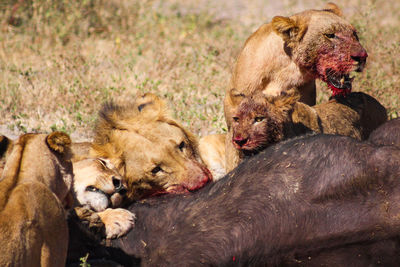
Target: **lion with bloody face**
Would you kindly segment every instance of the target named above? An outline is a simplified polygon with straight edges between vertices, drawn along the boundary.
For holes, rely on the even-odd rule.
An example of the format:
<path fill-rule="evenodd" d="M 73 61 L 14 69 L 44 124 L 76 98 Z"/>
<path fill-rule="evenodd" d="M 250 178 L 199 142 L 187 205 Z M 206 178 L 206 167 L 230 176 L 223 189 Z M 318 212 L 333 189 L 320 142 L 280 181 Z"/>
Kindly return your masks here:
<path fill-rule="evenodd" d="M 95 137 L 90 152 L 92 156 L 109 159 L 126 180 L 128 189 L 127 196 L 129 200 L 138 200 L 155 194 L 176 193 L 183 193 L 196 190 L 212 180 L 212 175 L 202 162 L 199 156 L 197 140 L 195 136 L 184 128 L 170 115 L 170 111 L 163 100 L 149 93 L 139 97 L 131 103 L 108 103 L 101 109 L 95 132 Z"/>
<path fill-rule="evenodd" d="M 333 96 L 350 94 L 352 79 L 349 72 L 356 71 L 362 71 L 366 63 L 367 53 L 359 42 L 356 29 L 341 17 L 341 11 L 336 5 L 329 3 L 324 10 L 307 10 L 289 17 L 275 16 L 270 23 L 262 25 L 258 30 L 249 37 L 238 57 L 232 76 L 230 85 L 227 90 L 224 102 L 224 113 L 229 130 L 231 126 L 233 111 L 239 104 L 241 97 L 260 91 L 267 95 L 275 96 L 292 88 L 298 89 L 300 93 L 300 101 L 313 106 L 316 98 L 315 79 L 320 79 L 328 84 Z"/>
<path fill-rule="evenodd" d="M 249 96 L 243 99 L 236 111 L 233 118 L 232 129 L 232 136 L 229 144 L 226 144 L 226 167 L 228 171 L 233 169 L 244 157 L 253 155 L 271 145 L 291 137 L 297 136 L 310 132 L 349 136 L 359 140 L 364 140 L 368 138 L 371 132 L 387 120 L 387 113 L 385 108 L 374 98 L 362 92 L 355 92 L 351 93 L 345 98 L 341 97 L 337 97 L 328 102 L 313 106 L 309 106 L 298 101 L 299 97 L 297 90 L 290 90 L 278 96 L 264 96 L 261 92 Z"/>

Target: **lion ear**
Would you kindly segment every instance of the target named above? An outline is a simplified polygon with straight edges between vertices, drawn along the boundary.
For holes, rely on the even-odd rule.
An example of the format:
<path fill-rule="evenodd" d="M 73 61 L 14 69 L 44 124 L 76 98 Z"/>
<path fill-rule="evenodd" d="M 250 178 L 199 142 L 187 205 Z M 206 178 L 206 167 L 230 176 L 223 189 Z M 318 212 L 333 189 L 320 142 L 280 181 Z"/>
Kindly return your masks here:
<path fill-rule="evenodd" d="M 146 94 L 137 95 L 136 99 L 135 101 L 137 106 L 137 110 L 141 113 L 143 112 L 154 104 L 154 100 L 158 97 L 150 93 L 144 93 Z"/>
<path fill-rule="evenodd" d="M 342 10 L 335 4 L 331 2 L 330 2 L 328 3 L 327 3 L 323 10 L 331 12 L 337 15 L 338 16 L 342 17 L 343 15 Z"/>
<path fill-rule="evenodd" d="M 107 169 L 107 160 L 104 158 L 97 158 L 94 160 L 96 160 L 102 165 L 103 169 Z"/>
<path fill-rule="evenodd" d="M 116 169 L 114 165 L 113 165 L 109 159 L 105 158 L 102 158 L 100 157 L 95 159 L 98 161 L 99 161 L 99 162 L 102 166 L 105 171 L 107 169 L 114 170 Z"/>
<path fill-rule="evenodd" d="M 139 112 L 143 112 L 151 107 L 153 108 L 157 105 L 160 100 L 159 97 L 151 93 L 144 93 L 146 94 L 138 95 L 137 94 L 136 100 L 137 108 Z"/>
<path fill-rule="evenodd" d="M 233 88 L 229 90 L 229 94 L 232 101 L 234 105 L 239 105 L 241 101 L 245 98 L 245 95 L 241 92 L 235 88 Z"/>
<path fill-rule="evenodd" d="M 287 91 L 283 91 L 280 95 L 272 97 L 267 97 L 268 102 L 270 102 L 283 113 L 287 113 L 292 110 L 293 110 L 295 103 L 299 101 L 300 97 L 300 95 L 297 89 L 291 89 Z"/>
<path fill-rule="evenodd" d="M 65 133 L 56 131 L 50 134 L 46 137 L 46 142 L 49 148 L 52 150 L 62 154 L 66 153 L 66 151 L 70 149 L 71 144 L 71 140 L 69 136 Z"/>
<path fill-rule="evenodd" d="M 290 47 L 293 47 L 295 43 L 300 41 L 302 38 L 307 29 L 306 24 L 302 23 L 299 23 L 292 19 L 288 17 L 278 16 L 276 16 L 273 18 L 271 23 L 274 31 L 283 38 L 284 42 Z"/>
<path fill-rule="evenodd" d="M 146 93 L 136 98 L 136 102 L 137 108 L 141 116 L 148 116 L 152 117 L 156 114 L 168 114 L 169 112 L 166 104 L 165 101 L 156 95 L 151 93 Z"/>

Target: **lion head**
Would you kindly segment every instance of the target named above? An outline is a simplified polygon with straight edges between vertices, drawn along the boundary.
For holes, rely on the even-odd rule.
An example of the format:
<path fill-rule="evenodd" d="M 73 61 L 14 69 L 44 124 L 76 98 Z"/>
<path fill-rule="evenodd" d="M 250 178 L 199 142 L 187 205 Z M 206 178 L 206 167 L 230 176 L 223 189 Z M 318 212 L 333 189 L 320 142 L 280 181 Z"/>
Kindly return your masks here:
<path fill-rule="evenodd" d="M 107 159 L 95 158 L 89 158 L 73 163 L 74 175 L 74 179 L 73 188 L 74 188 L 76 204 L 86 206 L 96 211 L 102 211 L 109 207 L 115 208 L 121 206 L 122 203 L 127 192 L 127 186 L 125 181 L 111 162 Z"/>
<path fill-rule="evenodd" d="M 281 141 L 287 134 L 286 124 L 291 121 L 291 112 L 299 97 L 298 91 L 292 90 L 287 93 L 283 92 L 281 96 L 266 96 L 259 92 L 243 98 L 233 115 L 232 122 L 232 142 L 235 148 L 242 151 L 246 154 L 251 154 L 257 152 L 274 143 Z"/>
<path fill-rule="evenodd" d="M 342 13 L 335 4 L 329 3 L 325 9 L 321 10 L 308 10 L 289 17 L 278 16 L 273 18 L 272 22 L 272 26 L 275 32 L 279 34 L 283 39 L 285 44 L 285 50 L 301 68 L 313 74 L 314 78 L 319 78 L 328 84 L 332 91 L 333 96 L 340 95 L 347 95 L 351 91 L 353 78 L 349 76 L 352 71 L 361 72 L 365 65 L 368 54 L 359 41 L 356 29 L 341 17 Z"/>
<path fill-rule="evenodd" d="M 193 134 L 186 130 L 170 116 L 169 111 L 163 101 L 153 94 L 145 94 L 132 103 L 119 105 L 114 103 L 106 103 L 101 110 L 95 132 L 95 136 L 91 151 L 94 156 L 110 159 L 127 181 L 129 199 L 139 199 L 150 195 L 164 193 L 180 193 L 195 190 L 203 186 L 213 178 L 199 158 L 197 141 Z"/>

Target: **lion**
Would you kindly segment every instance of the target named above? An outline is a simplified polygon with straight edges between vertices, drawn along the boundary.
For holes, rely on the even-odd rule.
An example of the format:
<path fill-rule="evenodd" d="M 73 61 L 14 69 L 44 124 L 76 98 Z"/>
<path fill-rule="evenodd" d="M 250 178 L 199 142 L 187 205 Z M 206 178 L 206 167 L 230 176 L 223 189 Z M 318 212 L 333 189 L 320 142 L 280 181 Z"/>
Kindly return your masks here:
<path fill-rule="evenodd" d="M 6 154 L 7 159 L 0 180 L 0 230 L 1 234 L 0 243 L 0 266 L 65 266 L 68 241 L 68 232 L 64 206 L 68 206 L 70 189 L 73 181 L 73 174 L 70 147 L 71 140 L 67 134 L 60 132 L 54 132 L 48 135 L 44 134 L 24 134 L 14 142 L 10 142 L 6 137 L 2 137 L 2 144 L 8 143 L 1 148 L 1 154 Z"/>
<path fill-rule="evenodd" d="M 233 169 L 244 157 L 253 155 L 264 149 L 270 145 L 289 138 L 307 133 L 309 132 L 349 136 L 359 140 L 366 140 L 372 131 L 382 124 L 387 120 L 387 113 L 385 108 L 374 98 L 362 92 L 354 92 L 345 97 L 338 96 L 328 102 L 317 105 L 311 107 L 306 104 L 299 102 L 300 96 L 297 90 L 291 90 L 278 96 L 264 96 L 263 93 L 257 93 L 246 98 L 239 105 L 237 111 L 233 117 L 232 134 L 232 139 L 226 150 L 232 152 L 232 144 L 237 152 L 232 155 L 226 157 L 226 162 L 227 170 Z"/>
<path fill-rule="evenodd" d="M 358 92 L 351 93 L 346 97 L 335 97 L 331 101 L 311 107 L 299 101 L 300 96 L 297 90 L 293 89 L 276 96 L 266 96 L 260 91 L 243 99 L 234 114 L 231 135 L 227 132 L 225 143 L 220 140 L 208 153 L 210 153 L 225 145 L 225 166 L 227 173 L 237 166 L 244 158 L 252 156 L 270 145 L 292 137 L 312 132 L 317 133 L 345 135 L 360 140 L 367 140 L 371 132 L 387 120 L 387 113 L 385 108 L 374 98 L 364 93 Z M 221 165 L 222 158 L 214 159 L 209 157 L 203 161 Z"/>
<path fill-rule="evenodd" d="M 225 134 L 212 134 L 203 137 L 199 139 L 199 153 L 202 160 L 208 168 L 212 174 L 214 182 L 223 177 L 226 173 L 225 158 L 225 141 L 226 137 Z"/>
<path fill-rule="evenodd" d="M 237 59 L 231 79 L 230 85 L 227 89 L 224 101 L 224 110 L 228 131 L 231 127 L 233 111 L 240 102 L 235 98 L 249 95 L 257 91 L 262 92 L 267 95 L 275 96 L 292 88 L 298 89 L 300 93 L 300 101 L 311 106 L 315 104 L 316 98 L 315 79 L 320 79 L 325 82 L 332 91 L 333 96 L 340 95 L 346 95 L 351 92 L 353 78 L 349 77 L 352 71 L 361 72 L 365 65 L 368 54 L 359 41 L 356 30 L 352 25 L 342 18 L 342 12 L 334 3 L 328 3 L 324 10 L 307 10 L 289 17 L 275 16 L 271 22 L 263 25 L 247 39 Z"/>
<path fill-rule="evenodd" d="M 113 164 L 109 160 L 100 158 L 88 158 L 73 163 L 74 174 L 73 193 L 75 211 L 81 220 L 87 220 L 91 223 L 95 222 L 104 224 L 106 238 L 110 239 L 125 235 L 134 225 L 135 215 L 125 209 L 120 208 L 123 204 L 127 191 L 127 187 L 125 179 L 119 173 Z"/>
<path fill-rule="evenodd" d="M 85 141 L 87 142 L 73 142 L 71 145 L 71 150 L 73 154 L 72 161 L 73 162 L 75 162 L 86 159 L 91 158 L 90 155 L 91 142 Z"/>
<path fill-rule="evenodd" d="M 73 190 L 68 195 L 63 207 L 68 210 L 74 207 L 74 211 L 81 220 L 88 221 L 93 224 L 104 225 L 105 236 L 109 239 L 115 238 L 124 235 L 133 227 L 134 223 L 135 215 L 124 209 L 117 208 L 122 206 L 126 193 L 126 182 L 109 160 L 97 158 L 88 158 L 86 154 L 82 159 L 75 161 L 73 160 L 81 157 L 74 156 L 74 142 L 69 145 L 71 153 L 71 160 L 73 164 L 73 171 L 74 177 L 72 186 Z M 4 136 L 0 136 L 0 158 L 3 158 L 0 162 L 5 164 L 6 158 L 13 146 L 14 141 Z M 78 147 L 88 146 L 89 142 L 79 143 Z M 88 152 L 88 148 L 82 150 L 81 155 L 84 155 L 84 150 Z M 0 173 L 3 171 L 0 165 Z"/>
<path fill-rule="evenodd" d="M 149 93 L 138 97 L 133 103 L 106 103 L 100 111 L 98 121 L 96 125 L 94 138 L 90 152 L 91 156 L 109 159 L 126 180 L 128 189 L 127 198 L 131 201 L 158 194 L 173 193 L 182 193 L 196 190 L 212 180 L 212 175 L 200 159 L 198 149 L 198 143 L 196 137 L 184 128 L 175 120 L 171 117 L 170 112 L 167 108 L 165 102 L 155 95 Z"/>
<path fill-rule="evenodd" d="M 122 204 L 127 191 L 126 181 L 123 178 L 118 172 L 113 164 L 109 160 L 100 158 L 89 158 L 73 163 L 74 173 L 74 185 L 73 183 L 75 205 L 86 205 L 90 208 L 96 211 L 102 211 L 110 207 L 120 207 Z"/>

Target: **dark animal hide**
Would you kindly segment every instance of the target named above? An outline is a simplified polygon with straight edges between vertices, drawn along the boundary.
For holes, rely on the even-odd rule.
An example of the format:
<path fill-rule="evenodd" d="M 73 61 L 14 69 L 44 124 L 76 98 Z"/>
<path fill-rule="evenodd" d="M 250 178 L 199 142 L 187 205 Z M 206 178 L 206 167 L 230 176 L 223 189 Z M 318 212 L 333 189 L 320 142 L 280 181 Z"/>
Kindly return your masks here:
<path fill-rule="evenodd" d="M 400 263 L 400 246 L 397 238 L 400 230 L 400 150 L 391 146 L 378 146 L 341 136 L 318 135 L 294 139 L 272 146 L 244 162 L 222 179 L 190 195 L 157 198 L 133 204 L 128 208 L 138 216 L 135 227 L 127 236 L 114 240 L 103 246 L 75 228 L 77 222 L 71 221 L 71 238 L 75 241 L 74 246 L 84 256 L 88 251 L 92 258 L 105 257 L 129 266 L 140 264 L 144 266 L 332 266 L 389 266 Z"/>
<path fill-rule="evenodd" d="M 372 143 L 382 145 L 393 145 L 399 147 L 400 147 L 400 118 L 396 118 L 386 122 L 379 127 L 371 133 L 369 139 Z"/>

